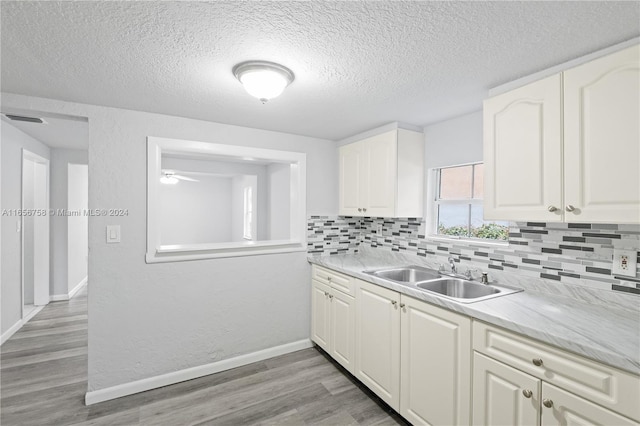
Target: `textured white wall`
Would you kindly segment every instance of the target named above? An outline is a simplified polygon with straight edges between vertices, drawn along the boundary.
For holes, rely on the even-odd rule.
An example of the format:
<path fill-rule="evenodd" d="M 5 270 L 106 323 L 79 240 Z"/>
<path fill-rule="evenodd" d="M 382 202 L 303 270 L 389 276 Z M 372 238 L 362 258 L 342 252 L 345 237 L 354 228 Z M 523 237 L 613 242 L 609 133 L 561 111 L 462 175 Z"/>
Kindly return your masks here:
<path fill-rule="evenodd" d="M 20 233 L 16 232 L 16 224 L 21 220 L 17 216 L 2 216 L 2 248 L 1 252 L 2 258 L 0 300 L 1 298 L 1 329 L 3 333 L 21 319 L 21 277 L 20 258 L 21 246 Z M 9 124 L 3 119 L 1 123 L 1 151 L 2 149 L 1 209 L 21 209 L 21 187 L 22 147 L 44 158 L 50 158 L 50 151 L 48 147 Z"/>
<path fill-rule="evenodd" d="M 426 169 L 483 161 L 483 119 L 482 110 L 473 113 L 464 115 L 445 121 L 424 127 L 425 139 L 425 165 Z"/>
<path fill-rule="evenodd" d="M 50 281 L 50 290 L 52 295 L 62 296 L 68 293 L 70 284 L 68 270 L 68 217 L 55 215 L 50 217 L 51 240 L 50 251 L 51 260 Z M 51 209 L 68 209 L 68 164 L 88 164 L 88 151 L 67 149 L 52 149 L 50 167 L 51 184 L 50 191 L 50 203 Z"/>
<path fill-rule="evenodd" d="M 326 140 L 142 112 L 90 106 L 2 93 L 3 105 L 24 109 L 34 109 L 88 117 L 90 133 L 89 158 L 89 208 L 129 208 L 129 217 L 91 217 L 89 223 L 89 283 L 89 390 L 91 391 L 208 363 L 303 339 L 309 338 L 310 298 L 309 266 L 305 252 L 146 265 L 146 136 L 153 136 L 214 142 L 302 152 L 307 154 L 307 214 L 337 214 L 337 155 L 334 143 Z M 122 243 L 105 244 L 105 227 L 108 223 L 121 225 Z"/>
<path fill-rule="evenodd" d="M 182 181 L 172 185 L 161 185 L 160 196 L 161 213 L 160 217 L 161 235 L 161 243 L 165 245 L 186 244 L 214 243 L 231 241 L 231 222 L 232 178 L 207 175 L 197 175 L 198 182 Z"/>
<path fill-rule="evenodd" d="M 67 251 L 68 255 L 67 262 L 68 275 L 67 286 L 67 294 L 75 288 L 87 277 L 88 269 L 88 216 L 82 214 L 79 216 L 68 216 L 68 246 Z M 68 210 L 82 212 L 88 210 L 88 166 L 81 164 L 68 164 Z"/>
<path fill-rule="evenodd" d="M 269 190 L 267 166 L 263 164 L 256 164 L 245 162 L 218 161 L 193 159 L 176 158 L 169 156 L 163 156 L 162 161 L 162 169 L 185 170 L 199 172 L 214 173 L 230 175 L 251 175 L 256 176 L 257 180 L 256 193 L 257 191 L 257 208 L 256 212 L 257 222 L 257 239 L 263 240 L 269 238 L 269 211 L 268 206 Z M 242 241 L 242 229 L 239 229 L 240 234 L 238 238 L 238 232 L 232 232 L 232 241 Z M 232 227 L 237 230 L 239 225 L 231 223 Z M 233 210 L 237 210 L 238 206 L 234 206 Z M 239 217 L 234 215 L 235 218 Z M 240 226 L 242 226 L 242 220 Z"/>

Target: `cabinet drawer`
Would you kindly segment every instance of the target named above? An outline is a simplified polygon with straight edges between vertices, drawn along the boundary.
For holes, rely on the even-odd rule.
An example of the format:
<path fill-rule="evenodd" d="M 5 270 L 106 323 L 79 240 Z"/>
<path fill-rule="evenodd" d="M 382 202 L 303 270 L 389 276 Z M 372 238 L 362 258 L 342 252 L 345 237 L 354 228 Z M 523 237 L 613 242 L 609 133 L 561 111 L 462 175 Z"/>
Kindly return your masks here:
<path fill-rule="evenodd" d="M 331 286 L 335 289 L 353 296 L 355 295 L 355 290 L 354 286 L 355 278 L 315 265 L 313 265 L 312 272 L 312 278 Z"/>
<path fill-rule="evenodd" d="M 514 333 L 476 321 L 473 323 L 473 345 L 475 350 L 564 389 L 636 420 L 640 420 L 640 377 L 616 369 L 561 350 Z"/>

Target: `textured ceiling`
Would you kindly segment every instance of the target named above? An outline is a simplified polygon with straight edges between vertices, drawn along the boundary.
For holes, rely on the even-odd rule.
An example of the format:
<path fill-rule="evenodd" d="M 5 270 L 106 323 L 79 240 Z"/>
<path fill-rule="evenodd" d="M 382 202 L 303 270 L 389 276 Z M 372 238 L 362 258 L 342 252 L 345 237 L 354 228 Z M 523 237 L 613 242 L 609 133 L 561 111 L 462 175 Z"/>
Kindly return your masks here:
<path fill-rule="evenodd" d="M 6 92 L 161 113 L 326 138 L 339 139 L 395 120 L 421 126 L 479 109 L 489 88 L 640 35 L 640 2 L 318 2 L 57 2 L 1 1 L 1 89 Z M 297 78 L 282 96 L 264 105 L 244 92 L 231 73 L 232 65 L 252 58 L 278 62 L 293 70 Z"/>

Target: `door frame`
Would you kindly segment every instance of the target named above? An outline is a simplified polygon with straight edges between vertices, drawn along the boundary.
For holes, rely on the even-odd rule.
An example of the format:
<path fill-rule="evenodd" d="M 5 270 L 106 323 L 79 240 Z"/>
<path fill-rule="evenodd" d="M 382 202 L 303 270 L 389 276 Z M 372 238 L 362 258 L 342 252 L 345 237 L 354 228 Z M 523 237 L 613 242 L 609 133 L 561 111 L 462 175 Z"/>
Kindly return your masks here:
<path fill-rule="evenodd" d="M 45 166 L 45 183 L 46 187 L 45 194 L 45 202 L 46 218 L 49 219 L 50 195 L 50 161 L 22 147 L 21 178 L 21 210 L 25 211 L 25 196 L 24 179 L 25 165 L 26 161 L 42 164 Z M 21 220 L 21 254 L 20 261 L 21 283 L 21 320 L 25 319 L 24 303 L 25 299 L 24 260 L 25 237 L 24 226 L 24 215 Z M 49 248 L 50 242 L 50 222 L 48 219 L 46 222 L 47 236 L 47 248 Z M 47 293 L 50 293 L 50 281 L 49 274 L 47 274 Z M 34 286 L 34 303 L 35 301 L 35 284 Z M 47 269 L 50 271 L 50 264 Z"/>

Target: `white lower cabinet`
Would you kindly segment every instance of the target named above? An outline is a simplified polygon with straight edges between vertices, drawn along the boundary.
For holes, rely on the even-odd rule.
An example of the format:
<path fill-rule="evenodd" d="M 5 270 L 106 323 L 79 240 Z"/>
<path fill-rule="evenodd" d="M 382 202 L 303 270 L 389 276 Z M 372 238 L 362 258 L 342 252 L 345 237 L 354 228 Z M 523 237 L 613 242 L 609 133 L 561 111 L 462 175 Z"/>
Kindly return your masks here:
<path fill-rule="evenodd" d="M 355 338 L 356 342 L 355 355 L 356 365 L 355 376 L 384 401 L 395 410 L 399 412 L 400 392 L 400 313 L 399 309 L 400 293 L 372 284 L 357 279 L 356 284 L 356 329 Z"/>
<path fill-rule="evenodd" d="M 390 406 L 414 425 L 467 425 L 508 426 L 591 425 L 616 426 L 640 425 L 640 377 L 533 340 L 523 336 L 412 298 L 392 290 L 314 265 L 312 284 L 312 340 Z"/>
<path fill-rule="evenodd" d="M 561 425 L 565 426 L 585 426 L 589 425 L 616 426 L 637 426 L 640 424 L 634 421 L 561 389 L 544 382 L 542 384 L 542 413 L 541 426 Z"/>
<path fill-rule="evenodd" d="M 640 415 L 640 377 L 631 374 L 532 340 L 520 335 L 477 321 L 473 321 L 473 334 L 474 363 L 473 368 L 473 425 L 484 425 L 639 425 Z"/>
<path fill-rule="evenodd" d="M 331 338 L 331 307 L 329 299 L 330 287 L 316 280 L 312 280 L 312 322 L 311 338 L 317 345 L 327 352 L 330 352 Z"/>
<path fill-rule="evenodd" d="M 357 280 L 356 289 L 356 377 L 405 418 L 414 424 L 437 425 L 468 425 L 470 421 L 471 351 L 471 320 L 467 317 L 456 314 L 370 283 Z"/>
<path fill-rule="evenodd" d="M 315 279 L 312 282 L 312 325 L 311 336 L 313 341 L 330 355 L 346 369 L 350 372 L 354 373 L 354 348 L 355 318 L 355 298 L 345 294 Z"/>
<path fill-rule="evenodd" d="M 540 424 L 540 409 L 541 381 L 536 378 L 476 352 L 474 353 L 473 376 L 473 425 L 503 425 L 522 426 L 526 425 L 535 426 Z"/>
<path fill-rule="evenodd" d="M 473 393 L 473 425 L 552 426 L 591 425 L 614 426 L 639 425 L 634 421 L 530 375 L 476 352 L 474 356 Z"/>
<path fill-rule="evenodd" d="M 401 363 L 400 414 L 415 425 L 466 425 L 470 424 L 471 378 L 471 319 L 403 295 L 400 302 L 401 318 Z"/>
<path fill-rule="evenodd" d="M 337 290 L 333 290 L 330 296 L 330 303 L 331 307 L 330 311 L 331 317 L 331 344 L 329 352 L 331 356 L 350 372 L 354 372 L 355 353 L 355 301 L 354 297 L 346 295 Z"/>

